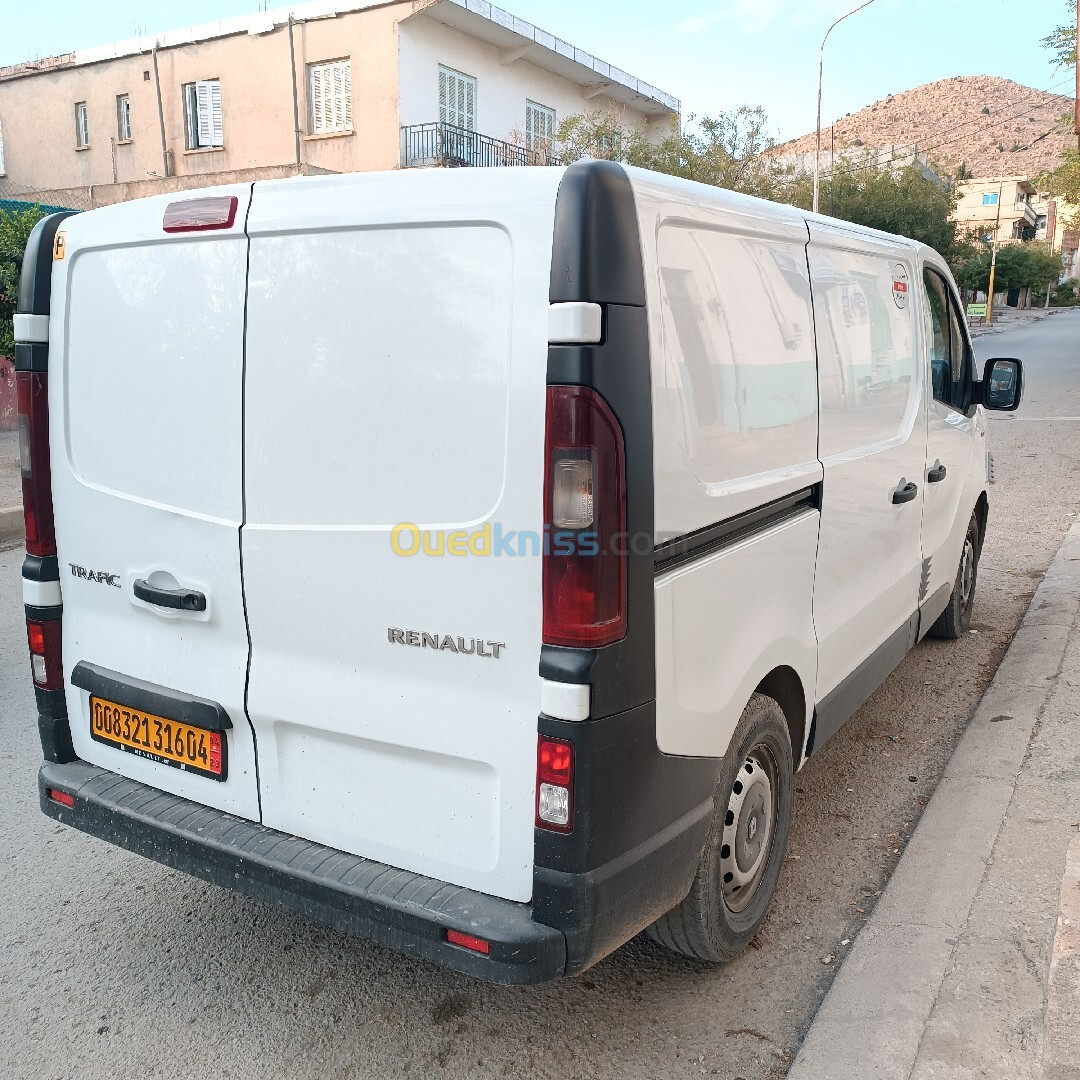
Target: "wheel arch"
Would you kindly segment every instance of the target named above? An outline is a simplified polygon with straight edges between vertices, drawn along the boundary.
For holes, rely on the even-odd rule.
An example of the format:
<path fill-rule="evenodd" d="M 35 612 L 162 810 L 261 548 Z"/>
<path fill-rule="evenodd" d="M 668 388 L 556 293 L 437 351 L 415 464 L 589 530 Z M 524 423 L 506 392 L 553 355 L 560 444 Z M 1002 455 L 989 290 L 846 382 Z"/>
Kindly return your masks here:
<path fill-rule="evenodd" d="M 806 695 L 801 678 L 794 668 L 787 665 L 781 665 L 772 669 L 757 685 L 755 692 L 771 698 L 777 702 L 785 716 L 791 742 L 793 763 L 796 772 L 802 761 L 807 727 L 807 706 Z"/>
<path fill-rule="evenodd" d="M 984 489 L 979 495 L 974 510 L 979 532 L 979 545 L 980 553 L 985 541 L 989 509 L 987 492 Z"/>

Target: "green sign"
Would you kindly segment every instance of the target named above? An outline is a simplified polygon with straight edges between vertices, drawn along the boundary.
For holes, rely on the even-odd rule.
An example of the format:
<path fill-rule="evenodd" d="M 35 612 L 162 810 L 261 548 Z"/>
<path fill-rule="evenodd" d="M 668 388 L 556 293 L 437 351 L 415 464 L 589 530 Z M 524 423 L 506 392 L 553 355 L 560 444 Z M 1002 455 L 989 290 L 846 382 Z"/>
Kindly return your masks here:
<path fill-rule="evenodd" d="M 987 309 L 986 303 L 968 303 L 966 310 L 967 318 L 985 317 Z"/>

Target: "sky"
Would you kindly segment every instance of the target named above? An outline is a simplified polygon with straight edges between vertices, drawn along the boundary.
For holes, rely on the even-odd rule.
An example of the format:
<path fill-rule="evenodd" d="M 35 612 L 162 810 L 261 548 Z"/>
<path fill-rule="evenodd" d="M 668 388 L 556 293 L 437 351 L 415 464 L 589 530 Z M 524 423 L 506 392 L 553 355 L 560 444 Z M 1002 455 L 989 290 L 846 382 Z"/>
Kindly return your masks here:
<path fill-rule="evenodd" d="M 783 140 L 814 130 L 818 44 L 829 23 L 856 5 L 857 0 L 625 0 L 497 0 L 507 10 L 681 99 L 684 115 L 717 113 L 743 104 L 764 106 L 773 136 Z M 1068 18 L 1065 0 L 877 0 L 835 28 L 826 44 L 822 124 L 883 98 L 929 81 L 957 75 L 995 74 L 1032 87 L 1072 95 L 1073 74 L 1054 67 L 1038 40 Z M 41 0 L 34 4 L 0 0 L 0 66 L 259 10 L 263 0 L 142 0 Z M 271 0 L 271 9 L 288 5 Z"/>

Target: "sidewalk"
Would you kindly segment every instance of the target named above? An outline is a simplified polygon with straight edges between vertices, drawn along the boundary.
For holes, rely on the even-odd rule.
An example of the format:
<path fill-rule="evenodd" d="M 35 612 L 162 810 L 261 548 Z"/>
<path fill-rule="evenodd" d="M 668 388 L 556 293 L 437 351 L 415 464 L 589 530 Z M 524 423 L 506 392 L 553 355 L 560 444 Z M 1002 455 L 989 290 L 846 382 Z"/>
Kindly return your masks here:
<path fill-rule="evenodd" d="M 969 331 L 972 338 L 1000 332 L 1030 323 L 1036 322 L 1061 311 L 1072 310 L 1068 308 L 1045 308 L 1041 307 L 1022 309 L 1004 307 L 994 307 L 991 325 L 987 327 L 982 319 L 972 324 L 969 320 Z"/>
<path fill-rule="evenodd" d="M 993 681 L 983 697 L 885 891 L 831 987 L 788 1075 L 790 1080 L 948 1080 L 972 1077 L 1060 1080 L 1080 1076 L 1080 522 L 1072 527 L 1046 574 Z"/>

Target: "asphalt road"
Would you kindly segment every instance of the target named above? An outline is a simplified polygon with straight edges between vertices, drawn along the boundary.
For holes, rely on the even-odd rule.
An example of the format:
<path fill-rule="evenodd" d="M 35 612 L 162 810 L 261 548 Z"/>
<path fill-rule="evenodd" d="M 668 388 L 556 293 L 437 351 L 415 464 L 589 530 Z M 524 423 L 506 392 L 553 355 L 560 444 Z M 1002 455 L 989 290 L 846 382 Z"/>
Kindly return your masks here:
<path fill-rule="evenodd" d="M 491 987 L 337 933 L 143 860 L 44 819 L 37 810 L 35 776 L 39 756 L 19 594 L 20 550 L 0 551 L 0 838 L 7 853 L 0 876 L 0 1075 L 20 1078 L 119 1077 L 364 1077 L 686 1077 L 708 1075 L 755 1080 L 783 1075 L 836 969 L 878 895 L 1045 568 L 1080 504 L 1080 322 L 1080 311 L 1068 311 L 1019 329 L 978 339 L 979 355 L 1021 355 L 1027 363 L 1027 393 L 1019 416 L 990 421 L 998 471 L 971 635 L 957 643 L 925 642 L 798 777 L 794 828 L 779 895 L 756 945 L 726 970 L 694 964 L 639 938 L 579 978 L 537 988 Z"/>

